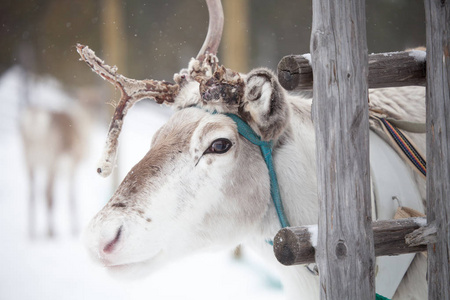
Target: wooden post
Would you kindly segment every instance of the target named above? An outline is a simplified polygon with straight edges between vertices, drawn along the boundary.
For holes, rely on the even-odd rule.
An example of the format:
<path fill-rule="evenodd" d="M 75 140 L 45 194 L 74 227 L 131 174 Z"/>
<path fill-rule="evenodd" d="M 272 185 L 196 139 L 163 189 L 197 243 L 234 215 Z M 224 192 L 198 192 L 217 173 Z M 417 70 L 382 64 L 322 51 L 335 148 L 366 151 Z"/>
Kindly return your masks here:
<path fill-rule="evenodd" d="M 127 50 L 127 41 L 122 39 L 126 38 L 125 31 L 125 20 L 123 11 L 121 7 L 121 2 L 118 0 L 101 0 L 102 9 L 101 14 L 101 19 L 103 23 L 102 28 L 102 43 L 103 57 L 110 61 L 114 62 L 120 69 L 122 74 L 127 74 L 126 52 Z M 112 174 L 112 189 L 115 190 L 120 183 L 120 156 L 118 156 L 116 162 L 115 170 Z M 117 98 L 118 94 L 120 98 L 120 91 L 113 87 L 110 91 L 110 99 Z M 113 116 L 115 109 L 111 104 L 109 110 L 110 115 Z"/>
<path fill-rule="evenodd" d="M 127 73 L 126 67 L 127 67 L 126 61 L 127 41 L 123 39 L 126 37 L 124 12 L 121 6 L 121 1 L 117 0 L 103 0 L 102 2 L 101 19 L 103 23 L 102 28 L 102 39 L 103 57 L 110 61 L 115 62 L 120 68 L 123 75 Z"/>
<path fill-rule="evenodd" d="M 248 72 L 249 64 L 249 45 L 250 35 L 248 30 L 249 26 L 249 0 L 225 0 L 227 1 L 222 1 L 225 17 L 227 21 L 224 24 L 223 41 L 221 44 L 222 60 L 223 64 L 229 68 L 238 72 Z M 241 258 L 242 254 L 241 246 L 237 246 L 234 251 L 234 258 Z"/>
<path fill-rule="evenodd" d="M 425 0 L 425 7 L 427 30 L 427 168 L 427 218 L 429 223 L 434 223 L 437 231 L 437 243 L 428 245 L 428 299 L 433 300 L 450 299 L 450 185 L 450 71 L 450 2 L 443 0 Z"/>
<path fill-rule="evenodd" d="M 223 41 L 221 47 L 223 55 L 223 64 L 233 70 L 240 72 L 248 72 L 249 64 L 248 60 L 249 54 L 249 34 L 248 30 L 249 26 L 248 22 L 249 12 L 248 8 L 249 6 L 249 0 L 225 0 L 227 1 L 222 1 L 226 20 L 224 27 Z"/>
<path fill-rule="evenodd" d="M 366 41 L 365 0 L 313 0 L 313 18 L 311 42 L 312 64 L 314 74 L 313 95 L 313 117 L 316 135 L 318 193 L 320 210 L 316 260 L 319 266 L 321 299 L 375 299 L 374 272 L 375 260 L 371 216 L 369 173 L 369 137 L 367 80 L 368 72 L 368 58 Z"/>

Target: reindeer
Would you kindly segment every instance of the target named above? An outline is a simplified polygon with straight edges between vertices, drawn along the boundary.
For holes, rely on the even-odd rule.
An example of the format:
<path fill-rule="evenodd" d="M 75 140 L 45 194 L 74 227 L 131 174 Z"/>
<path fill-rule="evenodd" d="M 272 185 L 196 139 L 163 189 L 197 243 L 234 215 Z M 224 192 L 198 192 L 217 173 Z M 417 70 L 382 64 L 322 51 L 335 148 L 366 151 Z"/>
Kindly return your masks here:
<path fill-rule="evenodd" d="M 79 89 L 76 103 L 70 103 L 70 107 L 60 110 L 54 110 L 31 103 L 30 99 L 24 101 L 21 106 L 20 123 L 20 132 L 29 182 L 28 233 L 30 238 L 36 238 L 37 216 L 38 183 L 37 173 L 41 171 L 45 176 L 45 193 L 44 197 L 46 209 L 46 234 L 49 238 L 55 235 L 54 213 L 55 197 L 54 193 L 57 179 L 67 175 L 68 189 L 67 193 L 69 204 L 69 219 L 71 233 L 76 236 L 79 232 L 77 209 L 77 202 L 75 190 L 75 176 L 78 168 L 84 156 L 87 142 L 87 134 L 91 121 L 90 111 L 98 114 L 99 110 L 98 103 L 99 96 L 97 91 L 87 88 Z M 33 97 L 30 92 L 28 97 Z"/>
<path fill-rule="evenodd" d="M 221 36 L 223 17 L 220 1 L 207 0 L 210 18 L 207 37 L 197 57 L 191 60 L 189 67 L 174 76 L 175 84 L 161 81 L 130 79 L 116 73 L 117 69 L 107 65 L 86 46 L 78 45 L 77 49 L 82 58 L 94 71 L 120 89 L 122 95 L 111 123 L 103 157 L 97 170 L 103 176 L 109 175 L 113 169 L 119 135 L 126 112 L 136 102 L 143 98 L 152 98 L 177 110 L 168 122 L 157 131 L 152 140 L 150 150 L 130 171 L 107 204 L 91 221 L 84 234 L 85 243 L 94 260 L 107 268 L 111 273 L 126 276 L 143 276 L 174 260 L 204 249 L 231 248 L 239 243 L 252 247 L 270 262 L 276 264 L 280 270 L 286 292 L 291 299 L 319 299 L 319 279 L 303 266 L 285 267 L 275 261 L 271 245 L 267 243 L 281 227 L 271 195 L 269 173 L 260 148 L 238 132 L 235 115 L 248 124 L 261 141 L 272 141 L 274 165 L 286 217 L 292 226 L 316 224 L 319 215 L 316 181 L 315 137 L 311 110 L 312 100 L 288 94 L 280 85 L 272 72 L 264 68 L 256 69 L 247 74 L 239 74 L 219 65 L 215 56 Z M 424 121 L 424 89 L 419 87 L 409 87 L 370 91 L 370 108 L 403 120 Z M 426 260 L 417 255 L 397 290 L 394 299 L 426 299 Z M 424 200 L 424 179 L 409 171 Z M 410 135 L 424 152 L 424 136 Z M 379 124 L 372 122 L 371 127 L 376 131 Z"/>
<path fill-rule="evenodd" d="M 29 234 L 30 238 L 34 238 L 36 234 L 36 173 L 39 168 L 43 169 L 47 176 L 46 181 L 45 197 L 47 212 L 47 237 L 54 237 L 54 218 L 53 214 L 54 204 L 54 190 L 55 182 L 58 173 L 58 169 L 65 158 L 68 163 L 70 192 L 70 197 L 69 201 L 70 205 L 71 223 L 73 235 L 78 233 L 76 221 L 76 205 L 74 191 L 74 178 L 76 167 L 80 162 L 82 155 L 80 133 L 76 127 L 77 123 L 70 114 L 63 112 L 54 112 L 39 108 L 33 107 L 27 109 L 22 113 L 21 124 L 21 133 L 29 180 Z"/>

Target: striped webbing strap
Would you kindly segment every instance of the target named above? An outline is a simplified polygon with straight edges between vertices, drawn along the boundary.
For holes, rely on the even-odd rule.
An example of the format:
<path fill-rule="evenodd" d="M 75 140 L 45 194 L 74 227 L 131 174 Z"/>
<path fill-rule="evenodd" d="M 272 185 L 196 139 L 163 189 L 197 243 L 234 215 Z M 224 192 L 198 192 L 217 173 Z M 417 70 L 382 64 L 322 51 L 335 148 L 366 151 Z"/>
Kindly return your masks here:
<path fill-rule="evenodd" d="M 383 130 L 389 134 L 389 136 L 395 143 L 404 155 L 421 175 L 426 176 L 426 161 L 423 156 L 413 144 L 410 140 L 402 131 L 392 124 L 387 118 L 375 117 L 380 121 L 383 126 Z"/>

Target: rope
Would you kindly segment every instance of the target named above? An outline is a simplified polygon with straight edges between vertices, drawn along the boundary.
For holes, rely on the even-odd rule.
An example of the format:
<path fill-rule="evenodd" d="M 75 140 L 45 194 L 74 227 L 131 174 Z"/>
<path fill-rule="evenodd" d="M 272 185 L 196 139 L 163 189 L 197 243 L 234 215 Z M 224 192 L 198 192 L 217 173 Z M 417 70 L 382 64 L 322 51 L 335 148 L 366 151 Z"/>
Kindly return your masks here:
<path fill-rule="evenodd" d="M 263 157 L 267 166 L 270 178 L 270 186 L 271 196 L 276 209 L 279 220 L 282 228 L 289 227 L 289 223 L 285 215 L 276 174 L 273 163 L 273 154 L 272 156 L 273 141 L 262 141 L 261 139 L 253 130 L 248 124 L 236 115 L 227 113 L 226 115 L 232 119 L 237 125 L 239 134 L 245 138 L 252 143 L 260 147 Z"/>

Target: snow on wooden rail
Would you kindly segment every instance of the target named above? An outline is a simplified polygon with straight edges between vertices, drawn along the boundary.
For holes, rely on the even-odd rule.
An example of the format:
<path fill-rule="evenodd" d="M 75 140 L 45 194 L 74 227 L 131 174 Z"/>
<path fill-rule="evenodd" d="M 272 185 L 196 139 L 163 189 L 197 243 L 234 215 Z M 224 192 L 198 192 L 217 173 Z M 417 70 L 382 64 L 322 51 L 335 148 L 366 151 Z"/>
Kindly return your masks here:
<path fill-rule="evenodd" d="M 426 82 L 426 51 L 412 50 L 410 51 L 394 52 L 373 54 L 369 55 L 369 72 L 368 83 L 370 88 L 395 87 L 413 85 L 424 86 Z M 278 65 L 278 78 L 281 85 L 287 90 L 292 91 L 312 90 L 313 86 L 313 74 L 311 64 L 311 54 L 304 54 L 302 55 L 289 55 L 282 58 Z"/>
<path fill-rule="evenodd" d="M 436 235 L 435 227 L 426 226 L 426 218 L 406 218 L 408 219 L 384 220 L 376 221 L 372 223 L 375 251 L 375 256 L 396 255 L 426 251 L 428 243 L 435 241 Z M 311 225 L 309 226 L 289 227 L 281 229 L 274 238 L 274 249 L 275 255 L 279 262 L 285 265 L 293 265 L 315 263 L 315 248 L 317 245 L 317 236 L 318 230 L 317 225 Z"/>

